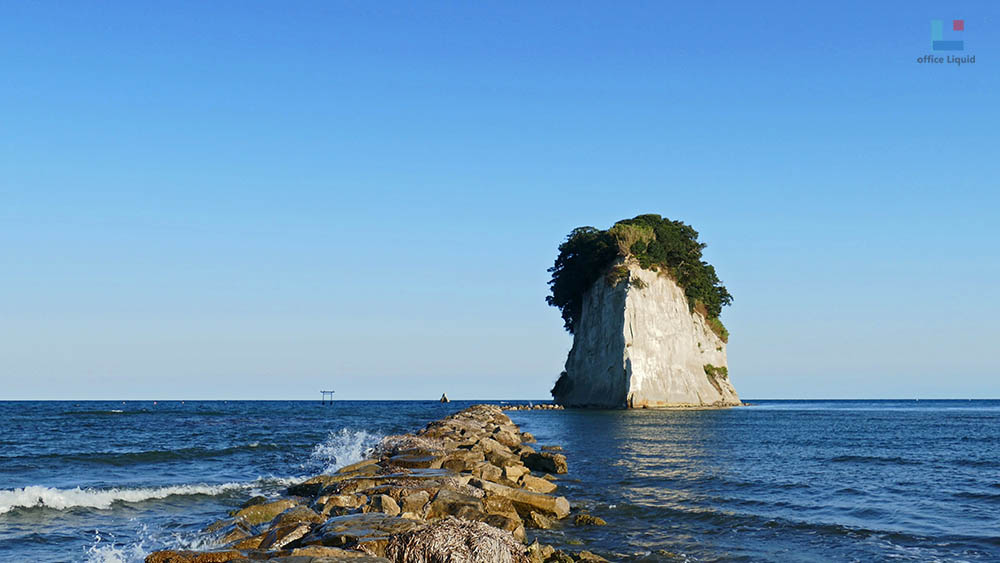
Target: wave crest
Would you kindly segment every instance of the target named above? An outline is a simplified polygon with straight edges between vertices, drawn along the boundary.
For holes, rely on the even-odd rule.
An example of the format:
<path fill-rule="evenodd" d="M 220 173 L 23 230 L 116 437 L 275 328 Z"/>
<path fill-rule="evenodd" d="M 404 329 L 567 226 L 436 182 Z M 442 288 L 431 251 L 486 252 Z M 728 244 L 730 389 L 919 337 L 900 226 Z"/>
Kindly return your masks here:
<path fill-rule="evenodd" d="M 310 456 L 312 460 L 323 466 L 323 473 L 331 473 L 342 467 L 362 460 L 382 439 L 382 434 L 368 432 L 364 430 L 353 430 L 344 428 L 336 432 L 331 431 L 325 441 L 315 446 Z"/>
<path fill-rule="evenodd" d="M 59 510 L 77 507 L 108 509 L 116 502 L 138 502 L 161 499 L 177 495 L 205 495 L 212 496 L 235 490 L 247 489 L 253 485 L 245 483 L 228 483 L 217 485 L 183 485 L 142 488 L 120 488 L 102 489 L 86 488 L 60 489 L 41 486 L 30 486 L 0 491 L 0 515 L 16 508 L 34 508 L 41 507 Z"/>

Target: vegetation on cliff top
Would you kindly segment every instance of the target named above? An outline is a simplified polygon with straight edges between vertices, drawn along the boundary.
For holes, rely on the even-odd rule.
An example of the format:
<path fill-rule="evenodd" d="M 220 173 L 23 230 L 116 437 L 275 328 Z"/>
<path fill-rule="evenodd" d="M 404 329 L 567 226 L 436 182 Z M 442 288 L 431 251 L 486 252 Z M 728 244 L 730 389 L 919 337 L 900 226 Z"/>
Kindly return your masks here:
<path fill-rule="evenodd" d="M 648 214 L 620 221 L 606 231 L 590 227 L 580 227 L 573 230 L 559 247 L 559 254 L 552 268 L 548 270 L 553 276 L 549 282 L 551 294 L 545 298 L 549 304 L 560 309 L 565 327 L 571 334 L 581 312 L 583 295 L 603 274 L 610 284 L 616 284 L 627 275 L 627 269 L 611 267 L 619 257 L 634 257 L 643 268 L 666 273 L 685 291 L 691 310 L 705 315 L 709 325 L 725 342 L 729 337 L 719 318 L 722 307 L 731 304 L 732 297 L 720 280 L 713 266 L 702 260 L 702 252 L 706 245 L 698 241 L 698 233 L 689 225 L 653 214 Z"/>

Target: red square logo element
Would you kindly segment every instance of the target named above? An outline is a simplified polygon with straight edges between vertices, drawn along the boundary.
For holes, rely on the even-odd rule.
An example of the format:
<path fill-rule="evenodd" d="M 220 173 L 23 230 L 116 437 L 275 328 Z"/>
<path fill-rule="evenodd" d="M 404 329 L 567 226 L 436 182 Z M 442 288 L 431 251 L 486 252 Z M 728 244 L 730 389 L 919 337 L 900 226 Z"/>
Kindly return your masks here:
<path fill-rule="evenodd" d="M 964 31 L 964 20 L 953 20 L 953 30 L 956 31 Z"/>

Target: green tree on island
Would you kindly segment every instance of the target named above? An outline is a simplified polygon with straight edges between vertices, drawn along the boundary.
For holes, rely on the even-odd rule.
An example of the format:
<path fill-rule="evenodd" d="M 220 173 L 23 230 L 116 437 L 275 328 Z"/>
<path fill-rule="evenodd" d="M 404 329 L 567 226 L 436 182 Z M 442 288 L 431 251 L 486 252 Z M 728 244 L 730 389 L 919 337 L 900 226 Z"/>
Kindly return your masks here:
<path fill-rule="evenodd" d="M 691 309 L 705 316 L 713 330 L 723 341 L 727 341 L 728 333 L 719 319 L 723 307 L 732 303 L 732 297 L 720 280 L 713 266 L 702 260 L 702 252 L 706 245 L 698 241 L 698 232 L 685 223 L 668 219 L 655 214 L 646 214 L 617 222 L 608 231 L 589 227 L 580 227 L 573 230 L 559 247 L 559 254 L 549 272 L 553 275 L 549 282 L 551 294 L 545 298 L 548 304 L 560 309 L 566 330 L 572 334 L 581 312 L 583 295 L 602 275 L 612 284 L 617 284 L 627 273 L 627 267 L 612 268 L 618 258 L 635 258 L 642 268 L 662 272 L 671 277 L 685 292 Z"/>

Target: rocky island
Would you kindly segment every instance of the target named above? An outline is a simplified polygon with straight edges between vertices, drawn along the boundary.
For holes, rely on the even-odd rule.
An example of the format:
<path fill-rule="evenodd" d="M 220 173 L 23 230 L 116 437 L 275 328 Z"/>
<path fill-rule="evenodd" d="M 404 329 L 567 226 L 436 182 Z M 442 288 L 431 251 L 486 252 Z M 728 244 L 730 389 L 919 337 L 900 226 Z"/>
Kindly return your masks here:
<path fill-rule="evenodd" d="M 533 448 L 534 437 L 518 428 L 497 405 L 477 405 L 431 423 L 417 433 L 386 437 L 365 460 L 339 469 L 336 473 L 319 475 L 289 487 L 280 498 L 255 497 L 205 529 L 205 543 L 217 547 L 204 551 L 158 551 L 147 556 L 146 563 L 214 563 L 268 560 L 273 563 L 379 562 L 410 563 L 562 563 L 606 561 L 590 552 L 568 553 L 537 542 L 527 543 L 528 529 L 551 528 L 563 519 L 576 526 L 605 525 L 604 520 L 573 509 L 566 498 L 557 495 L 558 475 L 568 472 L 566 456 L 554 452 L 558 447 Z"/>
<path fill-rule="evenodd" d="M 643 215 L 619 222 L 606 231 L 588 227 L 575 228 L 559 248 L 560 254 L 551 270 L 549 304 L 560 308 L 567 330 L 575 336 L 564 369 L 551 392 L 557 404 L 575 407 L 619 408 L 665 407 L 718 407 L 742 404 L 729 378 L 726 351 L 728 333 L 719 319 L 721 309 L 733 299 L 719 279 L 713 266 L 701 259 L 705 244 L 698 241 L 698 234 L 691 226 L 654 215 Z"/>

